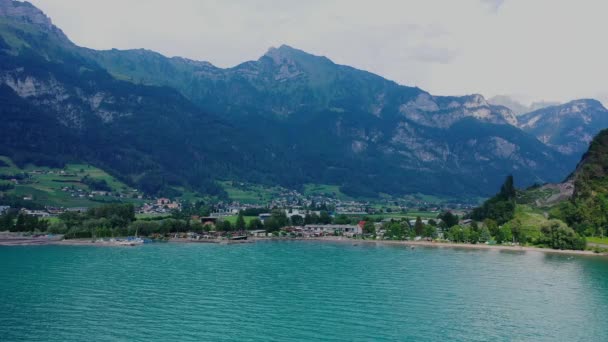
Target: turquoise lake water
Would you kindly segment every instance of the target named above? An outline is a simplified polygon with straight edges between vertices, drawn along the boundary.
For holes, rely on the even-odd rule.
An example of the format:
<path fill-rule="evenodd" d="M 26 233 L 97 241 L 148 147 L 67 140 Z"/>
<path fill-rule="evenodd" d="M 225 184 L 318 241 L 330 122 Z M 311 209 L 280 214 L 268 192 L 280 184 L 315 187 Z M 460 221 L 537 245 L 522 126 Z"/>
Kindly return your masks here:
<path fill-rule="evenodd" d="M 0 248 L 0 341 L 418 341 L 608 341 L 608 260 L 600 257 L 578 257 L 530 252 L 419 248 L 310 242 L 267 242 L 243 245 L 160 244 L 129 248 L 44 246 Z"/>

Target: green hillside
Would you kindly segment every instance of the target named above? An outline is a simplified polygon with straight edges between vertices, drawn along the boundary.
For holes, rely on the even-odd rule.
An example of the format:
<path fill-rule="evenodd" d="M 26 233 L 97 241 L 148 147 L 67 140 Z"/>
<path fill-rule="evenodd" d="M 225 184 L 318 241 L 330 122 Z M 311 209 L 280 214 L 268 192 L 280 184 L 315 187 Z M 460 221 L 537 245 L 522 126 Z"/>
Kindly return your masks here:
<path fill-rule="evenodd" d="M 265 185 L 247 183 L 234 181 L 220 181 L 219 184 L 226 192 L 231 200 L 240 202 L 246 204 L 266 204 L 275 198 L 277 198 L 280 193 L 285 191 L 286 189 L 276 186 L 263 186 Z"/>
<path fill-rule="evenodd" d="M 12 160 L 0 155 L 0 184 L 9 184 L 10 188 L 1 190 L 0 195 L 15 195 L 21 198 L 30 198 L 34 202 L 57 207 L 90 207 L 109 202 L 123 202 L 142 203 L 144 199 L 139 199 L 140 194 L 134 189 L 126 185 L 99 168 L 84 164 L 69 164 L 62 168 L 39 167 L 31 165 L 21 168 L 15 165 Z"/>

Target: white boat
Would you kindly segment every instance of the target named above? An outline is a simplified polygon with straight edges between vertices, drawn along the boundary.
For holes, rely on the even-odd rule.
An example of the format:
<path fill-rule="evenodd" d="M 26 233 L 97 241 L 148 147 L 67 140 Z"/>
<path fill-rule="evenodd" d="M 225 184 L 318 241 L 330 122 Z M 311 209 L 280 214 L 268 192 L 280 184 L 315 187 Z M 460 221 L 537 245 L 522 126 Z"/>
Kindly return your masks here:
<path fill-rule="evenodd" d="M 124 239 L 126 240 L 112 238 L 108 240 L 96 240 L 97 244 L 98 243 L 115 246 L 136 246 L 144 244 L 144 240 L 140 238 L 136 238 Z"/>
<path fill-rule="evenodd" d="M 122 246 L 133 246 L 142 245 L 144 244 L 144 240 L 140 238 L 132 238 L 134 239 L 130 239 L 117 241 L 117 245 Z"/>

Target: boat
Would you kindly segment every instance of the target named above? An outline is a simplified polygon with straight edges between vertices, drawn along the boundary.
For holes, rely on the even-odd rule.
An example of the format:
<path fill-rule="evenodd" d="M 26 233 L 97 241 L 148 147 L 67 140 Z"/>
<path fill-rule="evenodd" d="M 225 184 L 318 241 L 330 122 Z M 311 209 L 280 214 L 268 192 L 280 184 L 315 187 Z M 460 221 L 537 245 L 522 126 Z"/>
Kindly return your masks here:
<path fill-rule="evenodd" d="M 138 237 L 134 237 L 136 238 L 127 238 L 127 240 L 125 240 L 119 241 L 119 245 L 126 246 L 132 246 L 143 245 L 145 241 L 142 239 Z"/>
<path fill-rule="evenodd" d="M 104 244 L 108 244 L 114 246 L 134 246 L 143 245 L 145 241 L 143 239 L 136 237 L 137 238 L 117 239 L 113 238 L 108 240 L 97 240 L 96 242 Z"/>

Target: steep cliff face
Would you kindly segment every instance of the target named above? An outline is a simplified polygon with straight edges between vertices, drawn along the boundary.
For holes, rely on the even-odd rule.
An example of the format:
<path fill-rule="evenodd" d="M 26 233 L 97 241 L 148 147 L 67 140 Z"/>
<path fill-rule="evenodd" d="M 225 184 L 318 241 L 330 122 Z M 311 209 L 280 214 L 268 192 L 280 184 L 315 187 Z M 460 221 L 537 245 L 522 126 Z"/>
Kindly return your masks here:
<path fill-rule="evenodd" d="M 56 29 L 49 18 L 41 11 L 28 2 L 21 2 L 9 0 L 0 0 L 0 16 L 13 18 L 28 23 L 35 25 L 45 30 L 54 30 Z"/>
<path fill-rule="evenodd" d="M 37 137 L 57 147 L 50 151 L 39 144 L 13 144 L 7 137 L 2 153 L 39 160 L 46 154 L 61 154 L 63 159 L 75 158 L 89 160 L 153 191 L 164 184 L 179 184 L 213 192 L 213 179 L 230 178 L 295 187 L 308 183 L 338 184 L 349 194 L 371 196 L 381 192 L 399 195 L 414 192 L 456 195 L 491 194 L 508 173 L 524 184 L 562 179 L 571 167 L 559 154 L 516 127 L 517 119 L 508 108 L 490 105 L 481 95 L 458 97 L 434 96 L 420 89 L 401 85 L 370 73 L 334 63 L 325 57 L 315 56 L 287 46 L 271 49 L 257 60 L 226 69 L 217 68 L 209 63 L 179 58 L 168 58 L 148 50 L 98 51 L 77 47 L 41 12 L 29 4 L 5 0 L 0 0 L 0 82 L 5 92 L 29 116 L 21 116 L 12 108 L 0 108 L 3 120 L 20 121 L 3 132 L 14 140 L 28 132 L 28 124 L 35 124 L 35 111 L 44 112 L 45 120 L 53 120 L 54 134 L 39 129 Z"/>
<path fill-rule="evenodd" d="M 431 96 L 428 94 L 421 94 L 414 100 L 408 102 L 400 107 L 400 112 L 408 119 L 427 126 L 445 128 L 449 127 L 456 122 L 467 117 L 471 117 L 486 122 L 497 124 L 504 124 L 517 125 L 517 119 L 513 113 L 507 107 L 496 106 L 490 105 L 482 96 L 478 94 L 460 97 L 443 97 Z"/>

